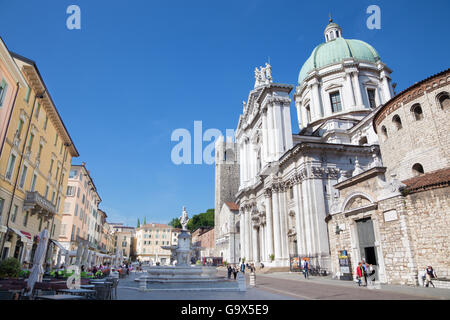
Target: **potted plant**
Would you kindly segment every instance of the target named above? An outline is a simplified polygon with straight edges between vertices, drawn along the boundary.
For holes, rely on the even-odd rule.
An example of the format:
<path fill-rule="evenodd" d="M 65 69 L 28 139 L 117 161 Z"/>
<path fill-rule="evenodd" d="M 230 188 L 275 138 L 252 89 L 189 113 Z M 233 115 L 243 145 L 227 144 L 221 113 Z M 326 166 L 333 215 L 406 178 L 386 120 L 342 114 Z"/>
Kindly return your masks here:
<path fill-rule="evenodd" d="M 269 257 L 270 261 L 273 262 L 275 258 L 275 255 L 274 254 L 270 254 Z"/>
<path fill-rule="evenodd" d="M 19 260 L 15 258 L 11 257 L 6 259 L 1 262 L 0 263 L 0 278 L 18 278 L 19 275 L 21 271 L 21 266 Z"/>

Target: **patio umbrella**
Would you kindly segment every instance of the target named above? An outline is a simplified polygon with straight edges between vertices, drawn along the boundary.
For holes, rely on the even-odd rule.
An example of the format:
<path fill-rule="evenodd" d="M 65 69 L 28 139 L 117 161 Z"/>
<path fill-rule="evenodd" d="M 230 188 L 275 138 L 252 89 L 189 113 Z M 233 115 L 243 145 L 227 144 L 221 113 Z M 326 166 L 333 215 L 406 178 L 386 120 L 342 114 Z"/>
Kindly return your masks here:
<path fill-rule="evenodd" d="M 44 271 L 43 264 L 45 260 L 49 236 L 48 230 L 44 229 L 40 234 L 40 240 L 34 256 L 33 262 L 33 266 L 31 270 L 31 273 L 28 279 L 28 286 L 30 289 L 30 295 L 33 289 L 36 282 L 41 281 Z"/>
<path fill-rule="evenodd" d="M 86 260 L 86 267 L 90 268 L 89 267 L 91 266 L 92 252 L 91 250 L 88 250 L 88 252 Z"/>
<path fill-rule="evenodd" d="M 70 262 L 69 263 L 70 257 L 70 252 L 71 251 L 67 250 L 65 252 L 65 261 L 64 263 L 66 267 L 68 266 Z"/>
<path fill-rule="evenodd" d="M 86 243 L 83 247 L 83 252 L 81 261 L 81 265 L 85 265 L 85 267 L 87 263 L 88 251 L 89 251 L 88 246 Z"/>
<path fill-rule="evenodd" d="M 97 258 L 97 253 L 95 252 L 93 252 L 91 259 L 91 263 L 90 261 L 91 266 L 96 265 L 97 265 L 97 260 L 96 262 Z"/>
<path fill-rule="evenodd" d="M 116 252 L 113 262 L 113 263 L 116 267 L 118 264 L 119 256 L 119 252 L 118 248 L 116 248 Z"/>
<path fill-rule="evenodd" d="M 78 246 L 76 254 L 76 259 L 75 264 L 79 266 L 81 263 L 81 259 L 83 247 L 81 243 L 79 243 Z"/>
<path fill-rule="evenodd" d="M 62 251 L 62 249 L 60 248 L 58 248 L 58 253 L 57 257 L 56 268 L 59 268 L 60 266 Z"/>

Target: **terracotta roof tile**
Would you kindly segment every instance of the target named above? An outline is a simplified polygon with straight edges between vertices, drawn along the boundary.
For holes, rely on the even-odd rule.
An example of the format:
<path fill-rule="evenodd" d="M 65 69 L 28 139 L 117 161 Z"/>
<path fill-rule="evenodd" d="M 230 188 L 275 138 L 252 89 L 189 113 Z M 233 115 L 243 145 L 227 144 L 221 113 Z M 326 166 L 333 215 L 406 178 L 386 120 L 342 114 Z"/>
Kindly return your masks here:
<path fill-rule="evenodd" d="M 225 203 L 229 208 L 230 210 L 235 211 L 239 211 L 239 207 L 236 203 L 232 202 L 225 202 Z"/>
<path fill-rule="evenodd" d="M 450 181 L 450 168 L 446 168 L 419 175 L 419 176 L 402 181 L 406 185 L 406 189 L 410 191 L 421 189 L 428 189 L 446 186 L 448 186 Z"/>

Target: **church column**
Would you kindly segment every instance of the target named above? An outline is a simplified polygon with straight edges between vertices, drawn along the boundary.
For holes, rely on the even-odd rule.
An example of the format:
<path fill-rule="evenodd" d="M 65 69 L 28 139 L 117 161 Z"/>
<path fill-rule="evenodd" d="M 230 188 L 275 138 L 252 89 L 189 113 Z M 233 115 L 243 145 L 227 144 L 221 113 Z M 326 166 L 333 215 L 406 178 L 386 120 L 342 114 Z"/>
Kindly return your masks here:
<path fill-rule="evenodd" d="M 285 151 L 284 132 L 283 128 L 282 109 L 280 102 L 274 102 L 274 108 L 273 106 L 274 114 L 274 126 L 276 130 L 275 133 L 275 159 L 278 160 L 284 152 Z"/>
<path fill-rule="evenodd" d="M 382 86 L 384 99 L 386 99 L 382 102 L 385 103 L 391 99 L 392 95 L 391 89 L 389 83 L 389 79 L 387 73 L 384 71 L 383 70 L 380 74 L 380 76 L 382 80 Z"/>
<path fill-rule="evenodd" d="M 272 191 L 273 219 L 273 223 L 274 245 L 274 250 L 275 260 L 277 260 L 278 261 L 281 257 L 282 252 L 281 251 L 281 236 L 280 221 L 279 200 L 278 187 L 275 187 Z"/>
<path fill-rule="evenodd" d="M 260 224 L 260 227 L 259 234 L 261 246 L 260 253 L 260 258 L 261 262 L 266 261 L 267 257 L 266 252 L 266 243 L 265 233 L 266 235 L 265 228 L 265 224 Z"/>
<path fill-rule="evenodd" d="M 314 201 L 315 199 L 314 213 L 315 237 L 314 236 L 315 244 L 315 253 L 323 256 L 329 254 L 329 245 L 327 233 L 328 229 L 327 223 L 325 221 L 326 214 L 325 203 L 325 198 L 323 186 L 323 174 L 322 172 L 318 174 L 316 179 L 311 179 L 311 188 Z"/>
<path fill-rule="evenodd" d="M 358 107 L 362 107 L 363 105 L 363 103 L 361 89 L 358 76 L 358 72 L 357 71 L 352 73 L 353 81 L 353 85 L 356 98 L 356 104 Z"/>
<path fill-rule="evenodd" d="M 258 251 L 258 231 L 256 225 L 254 225 L 253 220 L 251 224 L 252 231 L 253 249 L 253 263 L 255 263 L 259 262 Z"/>
<path fill-rule="evenodd" d="M 267 129 L 268 131 L 267 120 L 267 110 L 266 108 L 263 112 L 262 117 L 262 166 L 263 168 L 265 164 L 269 162 L 268 159 L 268 144 L 269 146 L 268 138 L 268 134 Z"/>
<path fill-rule="evenodd" d="M 249 262 L 252 258 L 252 247 L 251 234 L 252 230 L 251 222 L 250 217 L 251 219 L 251 214 L 250 207 L 248 207 L 246 213 L 246 239 L 247 245 L 246 256 Z"/>
<path fill-rule="evenodd" d="M 346 84 L 345 82 L 347 95 L 350 100 L 349 99 L 350 104 L 348 106 L 352 107 L 348 109 L 353 109 L 353 108 L 355 105 L 355 101 L 354 92 L 352 84 L 352 80 L 351 73 L 347 72 L 345 76 Z M 342 108 L 345 109 L 347 108 Z"/>
<path fill-rule="evenodd" d="M 305 254 L 307 256 L 311 255 L 312 251 L 312 233 L 310 220 L 311 212 L 311 199 L 309 194 L 308 193 L 308 180 L 304 180 L 301 186 L 302 198 L 304 199 L 303 204 L 303 212 L 304 226 L 305 248 L 306 249 Z"/>
<path fill-rule="evenodd" d="M 314 119 L 312 120 L 316 120 L 324 116 L 323 106 L 321 102 L 320 95 L 319 87 L 319 83 L 317 79 L 315 79 L 311 86 L 312 94 L 312 95 L 314 99 L 314 105 L 310 107 L 311 111 L 314 107 Z"/>
<path fill-rule="evenodd" d="M 270 103 L 267 106 L 267 118 L 268 124 L 267 122 L 268 132 L 268 144 L 267 148 L 268 152 L 268 157 L 269 161 L 273 161 L 274 160 L 275 148 L 274 150 L 275 143 L 274 139 L 275 135 L 273 114 L 273 105 L 274 104 Z"/>
<path fill-rule="evenodd" d="M 240 256 L 242 259 L 245 255 L 245 243 L 244 238 L 245 232 L 244 213 L 244 211 L 242 207 L 240 210 L 240 219 L 239 223 L 240 227 L 239 234 L 240 252 Z"/>
<path fill-rule="evenodd" d="M 293 141 L 291 124 L 290 109 L 290 102 L 286 102 L 282 104 L 283 118 L 284 126 L 285 152 L 293 147 Z"/>
<path fill-rule="evenodd" d="M 269 189 L 267 189 L 265 194 L 265 198 L 266 218 L 266 225 L 265 229 L 266 233 L 266 250 L 267 258 L 269 257 L 268 256 L 274 253 L 273 246 L 273 215 L 271 205 L 271 195 Z"/>
<path fill-rule="evenodd" d="M 281 255 L 282 259 L 288 259 L 289 254 L 287 230 L 287 213 L 285 197 L 286 195 L 285 188 L 283 185 L 281 191 L 279 194 L 279 202 L 280 222 L 281 244 Z"/>
<path fill-rule="evenodd" d="M 297 241 L 297 249 L 298 253 L 301 257 L 305 252 L 304 243 L 304 225 L 302 219 L 301 204 L 300 189 L 299 185 L 300 181 L 297 177 L 294 182 L 293 188 L 295 208 L 296 225 Z"/>

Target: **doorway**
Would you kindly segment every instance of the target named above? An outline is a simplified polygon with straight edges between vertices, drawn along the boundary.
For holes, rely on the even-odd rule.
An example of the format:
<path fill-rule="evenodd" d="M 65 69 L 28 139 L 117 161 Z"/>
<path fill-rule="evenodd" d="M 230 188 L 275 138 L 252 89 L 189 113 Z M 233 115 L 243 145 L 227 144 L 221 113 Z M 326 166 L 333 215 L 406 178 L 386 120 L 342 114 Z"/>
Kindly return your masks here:
<path fill-rule="evenodd" d="M 370 217 L 362 219 L 356 221 L 358 237 L 360 255 L 361 259 L 367 263 L 372 265 L 375 270 L 375 280 L 379 280 L 378 276 L 379 272 L 379 266 L 376 247 L 375 244 L 375 236 L 373 226 L 373 222 Z"/>

